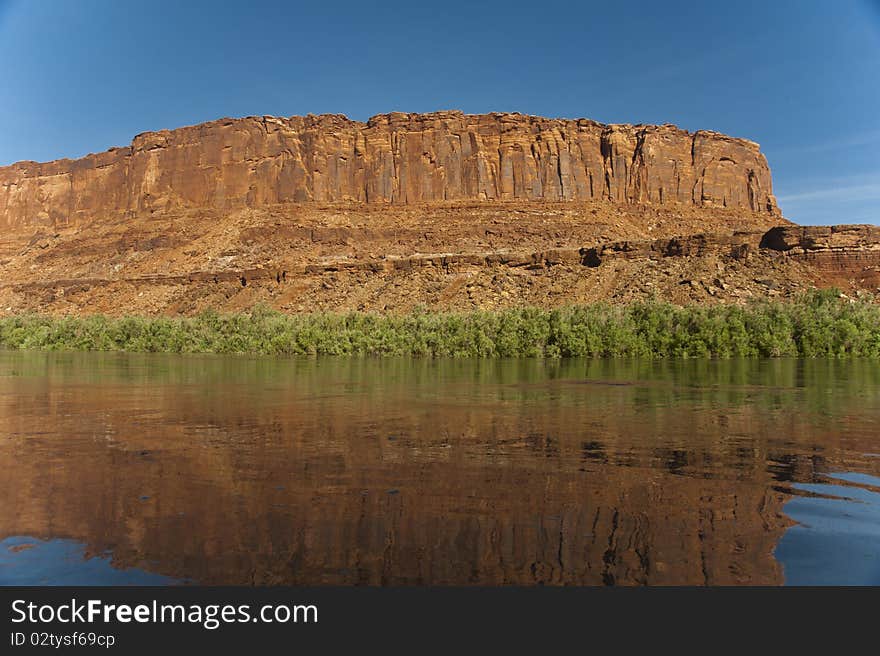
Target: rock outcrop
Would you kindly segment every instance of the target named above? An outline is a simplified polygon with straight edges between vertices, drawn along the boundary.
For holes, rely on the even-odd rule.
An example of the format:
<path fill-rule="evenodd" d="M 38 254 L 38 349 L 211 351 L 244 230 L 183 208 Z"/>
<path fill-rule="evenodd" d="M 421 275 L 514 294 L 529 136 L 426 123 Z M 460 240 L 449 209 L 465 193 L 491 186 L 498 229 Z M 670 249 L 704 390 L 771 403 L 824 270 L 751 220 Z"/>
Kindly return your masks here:
<path fill-rule="evenodd" d="M 23 162 L 0 168 L 0 227 L 9 230 L 72 226 L 108 214 L 156 212 L 192 208 L 226 209 L 312 201 L 407 204 L 463 200 L 580 201 L 605 200 L 617 203 L 735 209 L 778 216 L 768 165 L 757 144 L 709 131 L 687 132 L 673 126 L 605 125 L 589 120 L 550 119 L 516 114 L 466 115 L 456 110 L 426 114 L 390 113 L 360 123 L 339 115 L 223 119 L 195 126 L 138 135 L 129 146 L 74 160 L 59 160 L 47 163 Z"/>
<path fill-rule="evenodd" d="M 809 253 L 860 251 L 872 250 L 880 252 L 880 226 L 861 224 L 818 226 L 806 226 L 790 225 L 774 227 L 763 236 L 761 246 L 793 255 L 805 255 Z"/>
<path fill-rule="evenodd" d="M 642 258 L 655 259 L 661 257 L 698 257 L 710 254 L 738 259 L 742 259 L 755 252 L 761 246 L 765 233 L 756 231 L 738 231 L 731 234 L 699 234 L 647 241 L 625 241 L 602 244 L 592 248 L 584 248 L 580 250 L 582 264 L 596 268 L 609 259 L 638 259 Z"/>
<path fill-rule="evenodd" d="M 806 264 L 816 271 L 826 284 L 839 284 L 846 287 L 847 282 L 855 280 L 862 287 L 875 289 L 880 287 L 880 226 L 865 225 L 811 226 L 775 226 L 763 236 L 761 247 L 781 252 L 787 257 Z"/>

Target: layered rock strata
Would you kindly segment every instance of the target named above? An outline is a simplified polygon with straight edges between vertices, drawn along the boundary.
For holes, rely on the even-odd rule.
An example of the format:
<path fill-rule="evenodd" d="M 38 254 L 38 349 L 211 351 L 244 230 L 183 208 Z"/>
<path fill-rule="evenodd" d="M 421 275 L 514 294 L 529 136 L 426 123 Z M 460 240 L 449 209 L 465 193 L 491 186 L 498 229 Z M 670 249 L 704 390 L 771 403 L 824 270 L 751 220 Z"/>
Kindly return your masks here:
<path fill-rule="evenodd" d="M 70 261 L 66 242 L 39 241 L 18 259 L 45 267 L 41 275 L 27 267 L 0 283 L 0 315 L 24 312 L 139 314 L 193 314 L 209 308 L 225 311 L 246 311 L 258 303 L 291 312 L 323 310 L 408 311 L 417 305 L 439 310 L 493 309 L 521 305 L 554 306 L 609 300 L 619 303 L 658 297 L 676 303 L 739 302 L 764 296 L 786 297 L 813 287 L 837 287 L 848 293 L 875 292 L 880 288 L 880 241 L 871 241 L 871 228 L 860 245 L 805 252 L 803 246 L 784 247 L 798 242 L 773 229 L 638 240 L 621 240 L 589 245 L 529 250 L 513 248 L 488 251 L 417 253 L 406 256 L 353 257 L 333 255 L 294 258 L 284 255 L 252 261 L 239 256 L 222 255 L 200 268 L 138 269 L 138 262 L 177 261 L 177 257 L 140 250 L 116 254 L 109 270 L 65 270 L 61 265 Z M 834 235 L 861 233 L 865 228 L 836 226 Z M 254 252 L 262 252 L 264 245 L 253 241 Z M 194 247 L 186 241 L 184 255 Z M 181 263 L 195 265 L 194 257 Z"/>
<path fill-rule="evenodd" d="M 773 227 L 762 239 L 761 246 L 781 253 L 788 257 L 808 265 L 829 283 L 842 283 L 855 278 L 862 287 L 875 288 L 880 287 L 880 226 L 863 225 L 813 226 L 792 226 Z"/>

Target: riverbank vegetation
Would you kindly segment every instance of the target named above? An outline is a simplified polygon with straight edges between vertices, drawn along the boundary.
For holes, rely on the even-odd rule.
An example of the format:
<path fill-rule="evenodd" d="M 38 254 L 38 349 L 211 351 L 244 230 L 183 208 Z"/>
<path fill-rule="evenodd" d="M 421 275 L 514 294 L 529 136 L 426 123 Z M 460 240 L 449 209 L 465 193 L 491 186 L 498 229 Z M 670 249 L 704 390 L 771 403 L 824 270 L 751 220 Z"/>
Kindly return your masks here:
<path fill-rule="evenodd" d="M 187 318 L 106 317 L 102 316 L 58 317 L 23 315 L 0 318 L 0 348 L 17 349 L 200 353 L 242 353 L 284 355 L 383 355 L 477 357 L 702 357 L 857 356 L 880 357 L 880 304 L 843 298 L 836 290 L 815 291 L 790 301 L 763 301 L 745 305 L 677 306 L 657 301 L 620 306 L 603 303 L 554 309 L 526 308 L 460 313 L 417 311 L 402 315 L 381 315 L 361 313 L 323 313 L 290 315 L 262 308 L 249 313 L 226 315 L 210 312 Z"/>

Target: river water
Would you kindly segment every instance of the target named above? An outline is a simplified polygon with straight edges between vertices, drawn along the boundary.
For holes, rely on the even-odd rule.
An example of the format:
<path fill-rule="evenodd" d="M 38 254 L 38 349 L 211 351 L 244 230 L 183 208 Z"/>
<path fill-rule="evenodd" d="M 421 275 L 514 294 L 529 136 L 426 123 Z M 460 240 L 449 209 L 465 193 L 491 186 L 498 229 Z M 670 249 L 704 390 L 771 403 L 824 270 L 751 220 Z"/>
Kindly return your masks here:
<path fill-rule="evenodd" d="M 371 585 L 880 584 L 880 361 L 863 360 L 607 361 L 336 359 L 74 353 L 0 352 L 0 584 L 366 584 Z"/>

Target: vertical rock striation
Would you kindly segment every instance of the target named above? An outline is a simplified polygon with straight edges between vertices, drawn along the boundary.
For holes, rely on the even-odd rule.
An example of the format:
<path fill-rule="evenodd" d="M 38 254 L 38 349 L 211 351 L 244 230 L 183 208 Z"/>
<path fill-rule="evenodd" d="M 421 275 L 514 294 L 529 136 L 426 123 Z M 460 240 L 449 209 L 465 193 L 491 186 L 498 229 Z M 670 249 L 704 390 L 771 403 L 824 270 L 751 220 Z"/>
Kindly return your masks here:
<path fill-rule="evenodd" d="M 605 125 L 585 119 L 565 120 L 510 114 L 466 115 L 455 110 L 425 114 L 392 113 L 373 117 L 364 124 L 339 115 L 223 119 L 191 127 L 137 135 L 131 145 L 78 159 L 45 163 L 23 162 L 0 168 L 0 227 L 8 229 L 72 225 L 107 213 L 163 211 L 197 207 L 228 208 L 314 201 L 409 204 L 442 201 L 537 200 L 605 200 L 621 203 L 731 208 L 763 213 L 778 214 L 767 161 L 754 142 L 705 131 L 689 133 L 672 126 Z"/>

